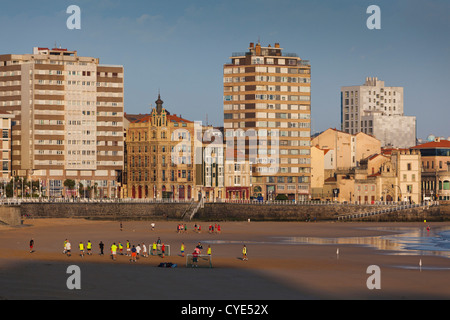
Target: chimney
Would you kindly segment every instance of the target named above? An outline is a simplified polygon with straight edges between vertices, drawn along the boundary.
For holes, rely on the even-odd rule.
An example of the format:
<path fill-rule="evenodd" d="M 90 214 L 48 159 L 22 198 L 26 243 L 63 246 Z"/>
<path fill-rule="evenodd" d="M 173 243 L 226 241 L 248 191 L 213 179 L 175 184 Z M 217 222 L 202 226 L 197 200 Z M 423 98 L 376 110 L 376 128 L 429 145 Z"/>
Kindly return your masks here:
<path fill-rule="evenodd" d="M 258 43 L 255 48 L 256 52 L 254 53 L 259 56 L 260 54 L 261 56 L 261 47 L 260 43 Z"/>
<path fill-rule="evenodd" d="M 275 43 L 275 48 L 280 48 L 280 47 L 279 43 Z"/>

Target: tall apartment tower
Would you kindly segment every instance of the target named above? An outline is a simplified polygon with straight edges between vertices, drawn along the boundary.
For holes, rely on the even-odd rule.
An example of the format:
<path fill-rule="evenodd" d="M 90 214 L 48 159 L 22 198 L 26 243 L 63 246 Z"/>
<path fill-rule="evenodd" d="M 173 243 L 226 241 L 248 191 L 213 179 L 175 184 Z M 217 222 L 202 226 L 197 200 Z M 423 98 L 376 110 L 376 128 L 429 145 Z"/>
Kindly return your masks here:
<path fill-rule="evenodd" d="M 374 136 L 381 141 L 383 147 L 387 147 L 408 148 L 416 145 L 416 118 L 412 116 L 404 116 L 403 87 L 386 87 L 384 81 L 368 77 L 362 86 L 345 86 L 341 88 L 341 127 L 342 131 L 352 134 L 363 132 Z"/>
<path fill-rule="evenodd" d="M 118 171 L 123 169 L 123 66 L 101 66 L 98 58 L 78 56 L 77 51 L 57 48 L 34 48 L 33 53 L 20 55 L 12 54 L 0 55 L 0 111 L 8 111 L 15 115 L 12 121 L 12 175 L 41 181 L 43 196 L 77 196 L 80 188 L 65 190 L 63 184 L 66 179 L 74 180 L 77 186 L 90 190 L 89 195 L 98 197 L 113 196 L 117 190 L 115 179 Z M 85 196 L 86 192 L 80 195 Z"/>
<path fill-rule="evenodd" d="M 293 200 L 308 200 L 310 193 L 310 150 L 311 68 L 308 60 L 303 60 L 295 53 L 283 53 L 278 43 L 273 46 L 262 47 L 259 42 L 250 44 L 247 52 L 233 54 L 230 62 L 223 66 L 224 79 L 224 129 L 227 148 L 238 145 L 237 139 L 245 136 L 245 145 L 241 143 L 240 151 L 246 150 L 245 156 L 252 164 L 252 185 L 251 196 L 267 199 L 275 199 L 277 195 L 284 195 Z"/>

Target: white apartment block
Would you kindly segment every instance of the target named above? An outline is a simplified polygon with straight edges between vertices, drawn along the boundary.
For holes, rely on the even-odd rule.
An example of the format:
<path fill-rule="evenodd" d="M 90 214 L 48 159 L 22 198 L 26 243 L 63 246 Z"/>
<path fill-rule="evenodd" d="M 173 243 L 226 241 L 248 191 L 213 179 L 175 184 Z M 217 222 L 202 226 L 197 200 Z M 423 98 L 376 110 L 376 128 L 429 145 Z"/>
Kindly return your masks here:
<path fill-rule="evenodd" d="M 361 86 L 346 86 L 341 88 L 341 127 L 342 131 L 352 134 L 362 132 L 374 136 L 381 141 L 383 147 L 407 148 L 416 145 L 416 117 L 404 115 L 403 87 L 386 87 L 384 82 L 374 78 L 366 78 L 366 82 Z"/>

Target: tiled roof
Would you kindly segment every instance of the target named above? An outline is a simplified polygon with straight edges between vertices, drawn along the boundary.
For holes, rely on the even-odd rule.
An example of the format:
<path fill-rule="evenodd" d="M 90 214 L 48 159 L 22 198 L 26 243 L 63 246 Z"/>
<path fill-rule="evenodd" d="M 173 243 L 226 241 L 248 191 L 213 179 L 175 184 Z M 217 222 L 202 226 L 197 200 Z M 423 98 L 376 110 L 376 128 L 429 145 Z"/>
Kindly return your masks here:
<path fill-rule="evenodd" d="M 450 148 L 450 141 L 448 140 L 442 140 L 438 141 L 434 141 L 425 143 L 411 148 L 412 149 L 429 149 L 446 148 Z"/>

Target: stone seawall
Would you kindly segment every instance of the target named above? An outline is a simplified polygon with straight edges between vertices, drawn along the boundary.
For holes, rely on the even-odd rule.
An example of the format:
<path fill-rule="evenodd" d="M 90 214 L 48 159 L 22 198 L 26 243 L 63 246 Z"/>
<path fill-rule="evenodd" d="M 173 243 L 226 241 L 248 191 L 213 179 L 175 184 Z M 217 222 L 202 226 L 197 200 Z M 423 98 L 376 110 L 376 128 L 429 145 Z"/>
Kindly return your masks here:
<path fill-rule="evenodd" d="M 281 205 L 273 204 L 267 205 L 219 203 L 206 203 L 203 209 L 200 209 L 195 218 L 199 220 L 245 220 L 250 219 L 254 221 L 332 221 L 337 220 L 339 216 L 343 216 L 352 214 L 372 212 L 384 209 L 392 208 L 392 206 L 374 205 L 343 205 L 339 204 L 317 205 Z M 347 220 L 348 221 L 421 221 L 425 220 L 432 221 L 446 221 L 450 220 L 450 212 L 442 215 L 439 207 L 423 208 L 416 208 L 381 214 L 359 219 Z"/>
<path fill-rule="evenodd" d="M 194 220 L 203 221 L 245 221 L 249 220 L 258 221 L 334 221 L 340 216 L 358 213 L 372 212 L 383 209 L 390 208 L 390 206 L 374 205 L 342 205 L 338 204 L 318 205 L 274 204 L 244 204 L 222 203 L 206 203 L 195 215 Z M 132 203 L 128 202 L 104 203 L 69 203 L 25 203 L 21 205 L 21 214 L 26 217 L 41 218 L 80 218 L 122 220 L 181 220 L 191 205 L 187 203 Z M 361 220 L 366 221 L 450 221 L 450 206 L 439 206 L 441 207 L 419 208 L 409 209 L 391 213 L 387 213 L 349 221 Z"/>
<path fill-rule="evenodd" d="M 0 224 L 4 224 L 12 226 L 16 226 L 21 225 L 21 210 L 19 206 L 11 206 L 3 205 L 5 206 L 0 206 Z"/>
<path fill-rule="evenodd" d="M 190 203 L 163 203 L 115 202 L 109 203 L 105 202 L 97 203 L 87 203 L 67 202 L 65 203 L 25 203 L 21 204 L 21 212 L 23 217 L 44 218 L 85 218 L 98 219 L 121 220 L 129 220 L 165 219 L 178 220 L 182 218 L 185 212 L 189 207 Z"/>

